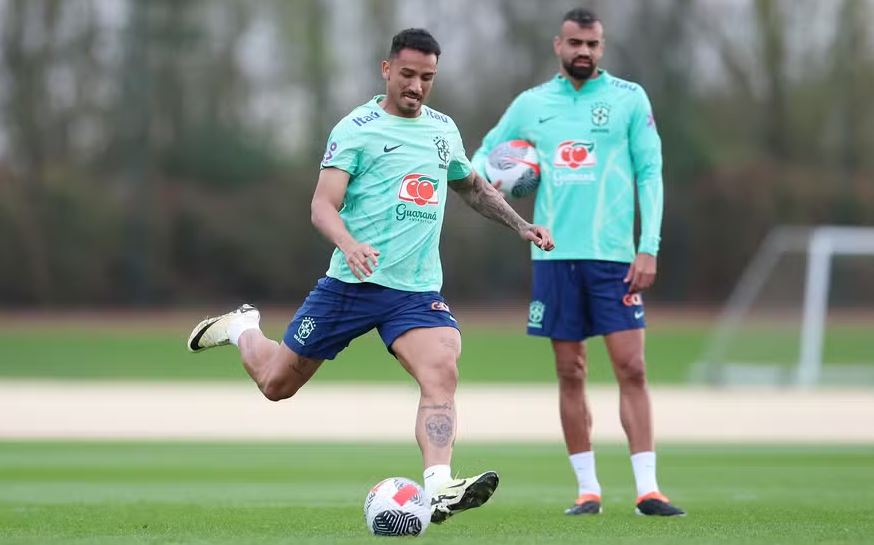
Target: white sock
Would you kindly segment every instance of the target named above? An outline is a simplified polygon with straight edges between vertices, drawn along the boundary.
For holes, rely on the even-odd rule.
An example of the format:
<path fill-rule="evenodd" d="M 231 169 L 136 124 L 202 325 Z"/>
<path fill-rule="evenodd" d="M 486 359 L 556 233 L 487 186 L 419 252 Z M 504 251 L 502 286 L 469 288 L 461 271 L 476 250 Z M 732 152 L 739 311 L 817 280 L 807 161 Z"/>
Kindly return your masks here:
<path fill-rule="evenodd" d="M 643 496 L 649 493 L 659 490 L 656 479 L 656 457 L 655 452 L 649 451 L 645 451 L 631 455 L 631 460 L 636 484 L 638 497 Z"/>
<path fill-rule="evenodd" d="M 450 465 L 434 465 L 425 469 L 423 473 L 424 481 L 424 486 L 426 495 L 429 499 L 433 497 L 434 492 L 447 482 L 451 480 L 451 469 Z"/>
<path fill-rule="evenodd" d="M 260 329 L 259 325 L 260 321 L 260 314 L 256 312 L 249 312 L 251 313 L 246 313 L 232 320 L 228 327 L 228 333 L 229 341 L 235 346 L 239 346 L 239 339 L 243 332 L 250 329 Z"/>
<path fill-rule="evenodd" d="M 569 455 L 569 459 L 576 476 L 578 483 L 578 491 L 579 495 L 588 494 L 601 495 L 601 487 L 596 477 L 595 464 L 595 460 L 593 451 L 587 451 Z"/>

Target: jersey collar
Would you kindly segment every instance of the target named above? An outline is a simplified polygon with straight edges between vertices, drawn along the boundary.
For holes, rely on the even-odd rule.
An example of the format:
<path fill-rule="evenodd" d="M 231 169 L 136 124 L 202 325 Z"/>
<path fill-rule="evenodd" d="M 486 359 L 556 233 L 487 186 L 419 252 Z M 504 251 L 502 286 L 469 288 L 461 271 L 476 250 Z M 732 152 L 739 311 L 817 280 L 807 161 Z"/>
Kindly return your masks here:
<path fill-rule="evenodd" d="M 563 93 L 575 95 L 585 95 L 597 92 L 603 88 L 608 84 L 608 80 L 612 77 L 605 69 L 598 68 L 599 77 L 588 81 L 577 91 L 569 80 L 568 80 L 560 73 L 555 76 L 554 80 L 559 88 Z"/>

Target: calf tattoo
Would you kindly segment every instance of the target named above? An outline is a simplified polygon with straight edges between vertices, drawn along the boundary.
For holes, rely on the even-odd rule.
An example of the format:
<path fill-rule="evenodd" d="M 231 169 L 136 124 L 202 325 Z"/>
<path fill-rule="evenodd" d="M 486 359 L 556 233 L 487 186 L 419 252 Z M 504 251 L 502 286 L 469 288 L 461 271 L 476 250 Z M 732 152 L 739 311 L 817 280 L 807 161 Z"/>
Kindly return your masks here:
<path fill-rule="evenodd" d="M 445 447 L 449 445 L 452 439 L 454 427 L 454 423 L 452 417 L 446 414 L 434 414 L 427 417 L 425 421 L 426 432 L 429 440 L 432 444 L 438 447 Z"/>

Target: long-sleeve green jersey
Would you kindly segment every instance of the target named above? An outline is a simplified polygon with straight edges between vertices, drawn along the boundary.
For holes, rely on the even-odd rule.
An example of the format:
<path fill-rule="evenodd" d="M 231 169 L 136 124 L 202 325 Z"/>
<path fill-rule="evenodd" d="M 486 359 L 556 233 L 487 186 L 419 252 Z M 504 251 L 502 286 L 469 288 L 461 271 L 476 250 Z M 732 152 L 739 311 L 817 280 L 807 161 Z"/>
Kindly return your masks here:
<path fill-rule="evenodd" d="M 508 140 L 521 139 L 532 143 L 538 151 L 541 179 L 536 195 L 534 222 L 550 228 L 556 241 L 555 251 L 545 252 L 533 245 L 532 258 L 536 260 L 588 259 L 631 262 L 634 257 L 635 187 L 640 209 L 641 234 L 637 252 L 658 255 L 663 204 L 661 141 L 657 131 L 649 99 L 640 85 L 613 76 L 602 70 L 597 77 L 588 81 L 578 90 L 561 74 L 541 85 L 523 92 L 510 105 L 498 123 L 487 135 L 472 161 L 474 167 L 483 177 L 488 154 L 495 146 Z"/>

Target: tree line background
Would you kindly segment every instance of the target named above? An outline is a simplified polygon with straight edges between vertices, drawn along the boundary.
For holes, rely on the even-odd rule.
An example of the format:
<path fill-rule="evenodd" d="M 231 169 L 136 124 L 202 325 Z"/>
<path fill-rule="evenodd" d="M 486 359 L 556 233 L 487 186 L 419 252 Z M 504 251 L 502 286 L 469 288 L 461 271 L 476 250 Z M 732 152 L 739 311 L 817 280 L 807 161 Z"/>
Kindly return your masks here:
<path fill-rule="evenodd" d="M 309 204 L 327 134 L 339 117 L 385 88 L 377 70 L 395 31 L 415 25 L 431 29 L 444 49 L 430 105 L 453 116 L 462 131 L 469 156 L 516 94 L 551 77 L 557 69 L 550 42 L 571 2 L 427 0 L 1 0 L 0 5 L 0 302 L 3 306 L 180 305 L 237 299 L 295 304 L 325 271 L 331 249 L 309 223 Z M 874 11 L 871 0 L 663 0 L 659 1 L 607 0 L 582 3 L 602 15 L 608 44 L 603 65 L 615 75 L 642 83 L 651 97 L 664 146 L 666 207 L 659 278 L 650 298 L 668 302 L 704 304 L 721 302 L 769 229 L 782 224 L 874 225 Z M 526 298 L 529 274 L 528 249 L 512 233 L 477 216 L 452 195 L 442 242 L 446 296 L 482 303 Z M 531 201 L 513 203 L 530 218 Z"/>

